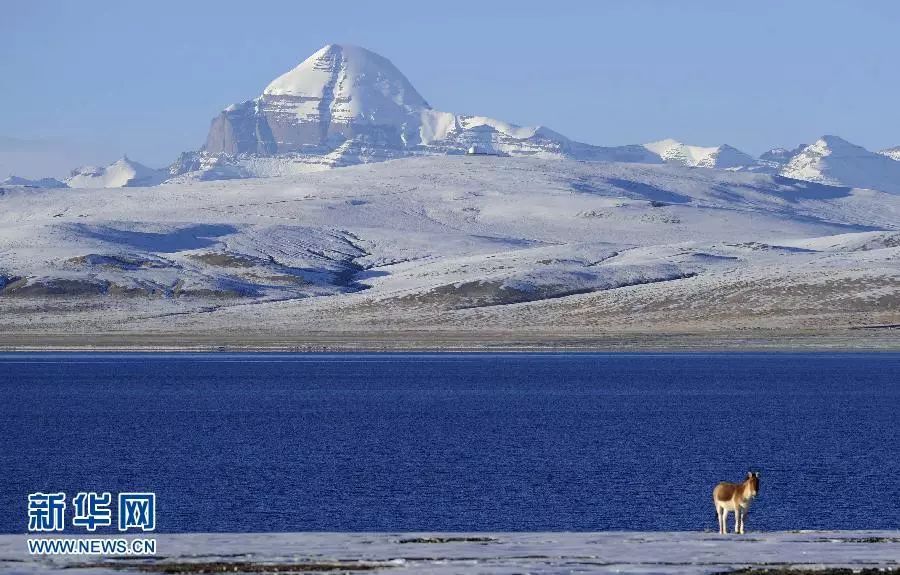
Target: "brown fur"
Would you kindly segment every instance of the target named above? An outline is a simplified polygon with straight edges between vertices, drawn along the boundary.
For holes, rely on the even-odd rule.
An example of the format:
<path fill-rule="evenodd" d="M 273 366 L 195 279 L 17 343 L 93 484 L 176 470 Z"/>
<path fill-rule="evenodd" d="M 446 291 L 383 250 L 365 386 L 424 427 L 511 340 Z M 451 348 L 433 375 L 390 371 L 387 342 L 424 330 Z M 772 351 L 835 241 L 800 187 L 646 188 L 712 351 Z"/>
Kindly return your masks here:
<path fill-rule="evenodd" d="M 744 521 L 751 501 L 759 492 L 759 473 L 749 472 L 747 478 L 741 483 L 720 482 L 713 490 L 713 500 L 717 515 L 720 533 L 727 533 L 726 519 L 729 511 L 735 511 L 735 532 L 744 533 Z"/>

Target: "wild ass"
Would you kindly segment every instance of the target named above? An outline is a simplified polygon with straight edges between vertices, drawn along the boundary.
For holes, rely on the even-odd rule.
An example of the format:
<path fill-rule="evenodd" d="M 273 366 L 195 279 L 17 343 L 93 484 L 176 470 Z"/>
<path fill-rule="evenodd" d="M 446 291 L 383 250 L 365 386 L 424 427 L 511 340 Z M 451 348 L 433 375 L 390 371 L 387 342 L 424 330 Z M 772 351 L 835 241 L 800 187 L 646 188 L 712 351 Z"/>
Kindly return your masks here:
<path fill-rule="evenodd" d="M 726 523 L 729 511 L 735 511 L 735 533 L 744 534 L 744 522 L 751 500 L 757 496 L 759 488 L 759 473 L 749 471 L 745 480 L 739 484 L 727 482 L 721 482 L 713 489 L 713 500 L 719 524 L 719 531 L 722 535 L 727 533 L 727 527 Z"/>

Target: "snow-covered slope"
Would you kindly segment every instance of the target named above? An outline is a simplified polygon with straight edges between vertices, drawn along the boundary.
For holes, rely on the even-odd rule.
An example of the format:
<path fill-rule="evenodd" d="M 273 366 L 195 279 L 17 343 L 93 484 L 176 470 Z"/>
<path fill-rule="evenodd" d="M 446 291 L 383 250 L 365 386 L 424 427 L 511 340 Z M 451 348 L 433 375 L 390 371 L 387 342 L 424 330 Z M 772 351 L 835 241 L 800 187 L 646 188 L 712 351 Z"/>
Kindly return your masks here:
<path fill-rule="evenodd" d="M 213 122 L 203 151 L 184 154 L 171 168 L 172 175 L 201 179 L 285 175 L 396 158 L 410 155 L 463 154 L 473 148 L 480 153 L 561 158 L 659 163 L 658 157 L 639 146 L 605 148 L 572 141 L 558 133 L 543 127 L 523 127 L 488 117 L 456 114 L 434 110 L 389 60 L 360 47 L 333 44 L 324 47 L 298 65 L 269 84 L 258 98 L 227 107 Z"/>
<path fill-rule="evenodd" d="M 802 144 L 792 149 L 782 148 L 773 148 L 759 156 L 759 162 L 770 169 L 774 174 L 783 169 L 786 164 L 790 162 L 792 158 L 802 152 L 808 145 Z"/>
<path fill-rule="evenodd" d="M 900 195 L 900 162 L 892 159 L 886 155 L 875 153 L 835 136 L 826 135 L 797 153 L 783 167 L 780 174 L 786 177 L 838 186 L 875 189 Z"/>
<path fill-rule="evenodd" d="M 62 188 L 66 187 L 66 183 L 54 178 L 29 179 L 12 175 L 0 182 L 0 186 L 19 186 L 39 188 Z"/>
<path fill-rule="evenodd" d="M 611 318 L 674 317 L 689 313 L 691 320 L 715 320 L 699 311 L 721 303 L 723 311 L 751 323 L 757 310 L 774 309 L 778 316 L 840 314 L 842 325 L 889 317 L 900 292 L 900 195 L 835 187 L 764 174 L 691 169 L 680 166 L 590 162 L 490 156 L 432 156 L 357 166 L 284 178 L 182 183 L 142 189 L 138 196 L 115 190 L 6 190 L 0 199 L 0 322 L 63 326 L 70 321 L 104 322 L 128 316 L 136 327 L 147 317 L 165 317 L 152 329 L 167 329 L 175 322 L 196 322 L 194 326 L 281 326 L 285 329 L 384 328 L 389 325 L 496 325 L 594 326 Z M 796 299 L 773 295 L 798 286 Z M 47 306 L 63 306 L 58 314 L 46 314 Z"/>
<path fill-rule="evenodd" d="M 882 150 L 878 153 L 888 157 L 894 160 L 900 161 L 900 146 L 896 146 L 898 147 L 894 147 Z"/>
<path fill-rule="evenodd" d="M 112 188 L 142 186 L 151 186 L 162 182 L 166 177 L 166 171 L 153 169 L 124 157 L 105 167 L 86 166 L 73 170 L 70 177 L 66 179 L 66 184 L 72 188 Z"/>
<path fill-rule="evenodd" d="M 736 171 L 745 170 L 759 170 L 761 167 L 758 161 L 751 156 L 727 144 L 714 147 L 704 147 L 688 145 L 673 139 L 666 139 L 649 143 L 643 146 L 665 162 L 687 166 L 723 169 Z"/>

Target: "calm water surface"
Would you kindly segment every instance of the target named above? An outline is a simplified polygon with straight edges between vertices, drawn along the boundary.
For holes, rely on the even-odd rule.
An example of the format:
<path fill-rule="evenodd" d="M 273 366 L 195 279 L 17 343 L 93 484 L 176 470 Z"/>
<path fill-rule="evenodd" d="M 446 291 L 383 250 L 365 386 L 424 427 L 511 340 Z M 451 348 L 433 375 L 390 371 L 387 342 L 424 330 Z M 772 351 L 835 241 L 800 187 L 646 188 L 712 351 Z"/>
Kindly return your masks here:
<path fill-rule="evenodd" d="M 158 531 L 449 530 L 699 530 L 716 528 L 710 491 L 718 480 L 740 480 L 749 466 L 761 472 L 761 492 L 747 519 L 750 530 L 900 528 L 900 354 L 742 354 L 264 355 L 4 354 L 0 356 L 0 532 L 24 532 L 28 492 L 43 491 L 156 491 Z"/>

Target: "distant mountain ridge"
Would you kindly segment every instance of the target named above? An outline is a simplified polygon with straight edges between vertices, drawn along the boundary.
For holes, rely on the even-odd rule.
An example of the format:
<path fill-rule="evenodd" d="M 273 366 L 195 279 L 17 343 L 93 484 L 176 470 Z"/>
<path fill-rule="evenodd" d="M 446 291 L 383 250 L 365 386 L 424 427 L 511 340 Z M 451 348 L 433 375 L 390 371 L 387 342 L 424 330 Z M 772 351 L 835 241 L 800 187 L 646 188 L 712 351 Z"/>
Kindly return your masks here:
<path fill-rule="evenodd" d="M 329 44 L 268 84 L 257 98 L 228 106 L 212 120 L 205 143 L 199 150 L 184 152 L 165 170 L 155 170 L 125 157 L 106 167 L 87 166 L 74 170 L 64 183 L 70 187 L 115 187 L 156 185 L 165 181 L 218 180 L 281 176 L 415 156 L 479 154 L 577 160 L 679 165 L 684 167 L 756 172 L 838 186 L 871 188 L 900 194 L 900 146 L 875 153 L 834 136 L 823 136 L 811 144 L 789 149 L 777 147 L 756 158 L 728 144 L 701 147 L 669 138 L 644 144 L 607 147 L 578 142 L 544 126 L 527 127 L 484 116 L 459 114 L 435 110 L 410 82 L 388 59 L 360 47 L 340 44 Z M 20 179 L 22 186 L 46 187 L 54 182 Z"/>
<path fill-rule="evenodd" d="M 769 150 L 758 159 L 730 145 L 696 146 L 669 139 L 638 145 L 603 147 L 574 141 L 544 126 L 525 127 L 483 116 L 454 114 L 433 109 L 392 62 L 362 47 L 332 44 L 324 47 L 293 69 L 273 80 L 258 98 L 228 107 L 212 122 L 205 146 L 200 151 L 184 153 L 169 171 L 175 177 L 201 180 L 275 176 L 419 155 L 479 153 L 516 156 L 638 163 L 666 163 L 695 167 L 774 174 L 835 185 L 897 190 L 900 182 L 893 158 L 900 155 L 900 149 L 886 150 L 882 156 L 857 147 L 850 153 L 850 144 L 828 135 L 816 142 L 829 141 L 838 149 L 820 154 L 821 145 Z M 816 168 L 817 158 L 832 156 Z"/>
<path fill-rule="evenodd" d="M 51 178 L 29 179 L 12 175 L 0 182 L 0 186 L 7 186 L 43 188 L 62 188 L 67 187 L 65 183 L 57 179 Z"/>

